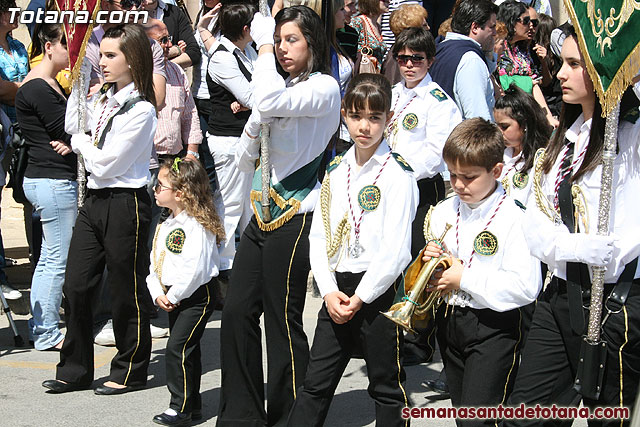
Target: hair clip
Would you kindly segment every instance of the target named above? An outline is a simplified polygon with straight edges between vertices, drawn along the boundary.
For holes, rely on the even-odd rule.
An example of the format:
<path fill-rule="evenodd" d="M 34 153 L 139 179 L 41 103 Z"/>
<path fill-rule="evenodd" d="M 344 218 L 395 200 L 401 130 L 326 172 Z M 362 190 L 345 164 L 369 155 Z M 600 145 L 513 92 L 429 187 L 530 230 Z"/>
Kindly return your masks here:
<path fill-rule="evenodd" d="M 179 165 L 182 160 L 180 157 L 176 157 L 172 165 L 172 170 L 176 172 L 176 174 L 179 174 Z"/>

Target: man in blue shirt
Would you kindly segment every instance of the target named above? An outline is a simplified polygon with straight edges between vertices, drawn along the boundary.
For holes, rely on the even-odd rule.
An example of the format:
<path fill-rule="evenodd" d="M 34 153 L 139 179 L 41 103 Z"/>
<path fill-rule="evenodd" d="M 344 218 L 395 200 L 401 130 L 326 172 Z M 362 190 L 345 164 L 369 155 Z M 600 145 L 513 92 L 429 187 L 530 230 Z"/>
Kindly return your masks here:
<path fill-rule="evenodd" d="M 496 18 L 498 7 L 490 0 L 480 0 L 461 3 L 452 17 L 451 27 L 452 31 L 447 34 L 445 40 L 438 45 L 436 53 L 436 60 L 430 71 L 433 80 L 437 83 L 454 99 L 460 110 L 464 119 L 476 117 L 481 117 L 487 120 L 493 120 L 492 114 L 494 102 L 494 92 L 490 74 L 495 65 L 492 61 L 488 63 L 485 52 L 489 52 L 493 55 L 494 39 L 496 35 Z"/>

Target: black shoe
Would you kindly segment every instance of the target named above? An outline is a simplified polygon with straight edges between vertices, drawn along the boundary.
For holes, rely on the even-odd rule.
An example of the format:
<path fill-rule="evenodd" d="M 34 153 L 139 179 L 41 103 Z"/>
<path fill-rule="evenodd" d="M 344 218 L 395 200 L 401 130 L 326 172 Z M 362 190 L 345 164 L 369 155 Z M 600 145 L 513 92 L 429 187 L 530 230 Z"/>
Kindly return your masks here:
<path fill-rule="evenodd" d="M 413 353 L 409 353 L 404 356 L 402 360 L 402 365 L 405 366 L 411 366 L 418 365 L 431 362 L 431 358 L 430 358 Z"/>
<path fill-rule="evenodd" d="M 444 395 L 449 395 L 449 390 L 447 384 L 443 381 L 439 379 L 435 379 L 437 380 L 429 380 L 422 383 L 422 385 L 437 393 Z"/>
<path fill-rule="evenodd" d="M 66 383 L 56 379 L 52 380 L 45 380 L 42 384 L 43 387 L 47 388 L 49 393 L 63 393 L 75 391 L 88 389 L 91 385 L 86 385 L 75 383 Z"/>
<path fill-rule="evenodd" d="M 430 363 L 432 360 L 433 352 L 431 355 L 427 355 L 427 353 L 412 343 L 405 342 L 404 349 L 404 353 L 402 361 L 403 366 L 412 366 L 421 364 L 426 363 Z"/>
<path fill-rule="evenodd" d="M 139 390 L 140 390 L 146 387 L 144 385 L 126 386 L 122 388 L 108 387 L 110 386 L 102 385 L 93 390 L 96 395 L 117 395 Z"/>
<path fill-rule="evenodd" d="M 160 414 L 153 417 L 153 422 L 161 425 L 170 426 L 179 426 L 184 425 L 192 420 L 192 415 L 189 413 L 181 413 L 179 412 L 175 415 L 169 415 L 165 413 Z"/>

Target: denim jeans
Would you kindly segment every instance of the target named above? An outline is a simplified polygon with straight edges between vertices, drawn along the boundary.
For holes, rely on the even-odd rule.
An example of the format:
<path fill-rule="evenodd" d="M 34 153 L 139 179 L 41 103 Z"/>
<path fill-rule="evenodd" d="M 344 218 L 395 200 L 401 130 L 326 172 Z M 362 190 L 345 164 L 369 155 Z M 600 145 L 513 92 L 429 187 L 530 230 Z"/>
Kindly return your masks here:
<path fill-rule="evenodd" d="M 73 228 L 77 214 L 77 183 L 69 180 L 25 177 L 23 187 L 26 197 L 40 215 L 43 229 L 41 254 L 32 279 L 31 290 L 31 305 L 32 317 L 29 321 L 30 333 L 33 337 L 35 348 L 39 350 L 45 350 L 58 344 L 63 338 L 58 325 L 60 319 L 59 314 L 68 253 Z"/>

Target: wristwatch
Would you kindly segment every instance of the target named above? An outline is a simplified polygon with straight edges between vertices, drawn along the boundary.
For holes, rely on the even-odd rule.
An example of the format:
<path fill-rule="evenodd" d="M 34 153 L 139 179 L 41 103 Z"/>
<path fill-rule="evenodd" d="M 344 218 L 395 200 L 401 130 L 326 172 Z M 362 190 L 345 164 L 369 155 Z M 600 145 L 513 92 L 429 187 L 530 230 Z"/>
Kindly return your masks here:
<path fill-rule="evenodd" d="M 191 155 L 193 156 L 197 159 L 201 158 L 200 157 L 198 152 L 189 150 L 187 151 L 187 155 Z"/>

